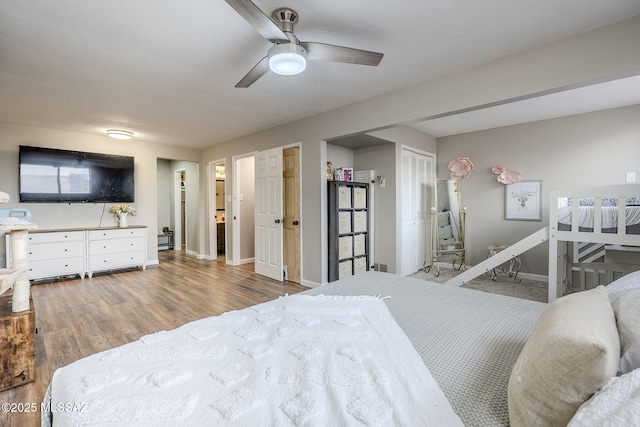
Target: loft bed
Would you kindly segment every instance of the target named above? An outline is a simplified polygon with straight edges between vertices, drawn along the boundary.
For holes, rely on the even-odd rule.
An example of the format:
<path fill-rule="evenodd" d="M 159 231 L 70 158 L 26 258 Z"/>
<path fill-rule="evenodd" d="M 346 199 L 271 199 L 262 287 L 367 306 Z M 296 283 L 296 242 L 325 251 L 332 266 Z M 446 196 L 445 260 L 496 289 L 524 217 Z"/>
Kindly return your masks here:
<path fill-rule="evenodd" d="M 580 427 L 595 425 L 602 419 L 591 415 L 595 412 L 609 421 L 633 411 L 634 404 L 610 407 L 608 394 L 597 390 L 612 380 L 622 361 L 616 322 L 630 316 L 623 311 L 615 312 L 603 287 L 563 297 L 561 304 L 547 304 L 383 273 L 370 271 L 291 296 L 186 324 L 172 331 L 160 331 L 135 341 L 79 360 L 54 372 L 43 407 L 64 408 L 42 413 L 42 426 L 93 425 L 141 426 L 204 425 L 239 426 L 252 425 L 306 426 L 313 425 L 376 426 L 411 425 L 483 426 L 566 425 L 574 418 Z M 640 275 L 628 275 L 622 285 L 640 291 Z M 547 322 L 559 324 L 552 334 L 548 334 Z M 621 386 L 635 379 L 625 375 Z M 640 374 L 633 387 L 640 387 Z"/>
<path fill-rule="evenodd" d="M 608 261 L 607 250 L 615 246 L 620 249 L 640 246 L 640 184 L 624 184 L 623 185 L 586 188 L 570 191 L 554 191 L 550 192 L 549 231 L 549 291 L 550 301 L 564 294 L 609 283 L 624 274 L 640 269 L 640 257 L 637 264 L 617 263 Z"/>

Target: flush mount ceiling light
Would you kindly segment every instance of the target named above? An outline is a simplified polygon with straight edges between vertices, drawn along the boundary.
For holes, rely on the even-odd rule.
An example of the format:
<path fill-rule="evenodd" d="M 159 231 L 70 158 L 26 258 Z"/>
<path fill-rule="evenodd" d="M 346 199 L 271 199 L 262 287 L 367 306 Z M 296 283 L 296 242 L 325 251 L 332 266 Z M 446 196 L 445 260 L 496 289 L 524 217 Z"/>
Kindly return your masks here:
<path fill-rule="evenodd" d="M 295 75 L 304 71 L 306 67 L 306 51 L 302 46 L 290 43 L 285 44 L 277 44 L 268 50 L 269 64 L 269 68 L 274 72 L 281 75 Z"/>
<path fill-rule="evenodd" d="M 129 131 L 112 129 L 108 129 L 106 134 L 110 137 L 117 139 L 124 140 L 128 140 L 133 138 L 133 133 Z"/>

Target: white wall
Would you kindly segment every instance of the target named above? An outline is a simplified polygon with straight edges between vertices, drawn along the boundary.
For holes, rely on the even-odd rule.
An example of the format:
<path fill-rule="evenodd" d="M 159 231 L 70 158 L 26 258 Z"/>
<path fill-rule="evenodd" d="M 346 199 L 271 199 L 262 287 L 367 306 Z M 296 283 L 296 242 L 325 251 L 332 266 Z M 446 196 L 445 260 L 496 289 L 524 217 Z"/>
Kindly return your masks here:
<path fill-rule="evenodd" d="M 487 257 L 487 245 L 496 243 L 511 244 L 548 224 L 549 191 L 594 186 L 621 184 L 625 182 L 625 172 L 634 172 L 640 178 L 640 105 L 620 108 L 556 119 L 499 128 L 438 139 L 438 175 L 442 178 L 448 178 L 447 163 L 457 156 L 469 156 L 474 163 L 475 169 L 471 177 L 462 182 L 463 204 L 468 207 L 466 232 L 469 263 L 475 264 Z M 489 171 L 494 163 L 519 170 L 523 175 L 523 180 L 542 180 L 543 221 L 504 220 L 505 186 L 496 181 L 496 176 Z M 540 245 L 521 257 L 523 262 L 522 271 L 546 276 L 548 268 L 548 245 Z"/>

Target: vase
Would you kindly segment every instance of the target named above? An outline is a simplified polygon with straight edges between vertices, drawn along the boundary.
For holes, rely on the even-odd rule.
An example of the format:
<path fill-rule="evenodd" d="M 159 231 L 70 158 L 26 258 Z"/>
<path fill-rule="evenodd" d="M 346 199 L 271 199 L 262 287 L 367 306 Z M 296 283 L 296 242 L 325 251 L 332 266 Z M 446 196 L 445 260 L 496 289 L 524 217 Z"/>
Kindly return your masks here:
<path fill-rule="evenodd" d="M 126 213 L 122 213 L 118 215 L 118 227 L 126 228 L 128 225 L 127 220 L 128 214 Z"/>

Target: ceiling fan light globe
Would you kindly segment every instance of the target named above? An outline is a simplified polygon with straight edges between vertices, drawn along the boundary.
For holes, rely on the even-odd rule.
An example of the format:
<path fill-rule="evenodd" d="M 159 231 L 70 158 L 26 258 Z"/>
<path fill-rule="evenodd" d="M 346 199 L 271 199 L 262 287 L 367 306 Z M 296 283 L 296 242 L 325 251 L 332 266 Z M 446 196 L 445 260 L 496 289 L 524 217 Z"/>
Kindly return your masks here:
<path fill-rule="evenodd" d="M 269 60 L 269 67 L 274 72 L 281 75 L 295 75 L 303 72 L 306 68 L 306 60 L 305 56 L 306 52 L 301 46 L 293 44 L 282 44 L 273 46 L 268 52 Z"/>

